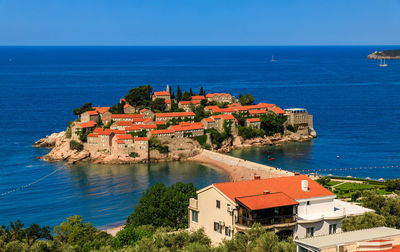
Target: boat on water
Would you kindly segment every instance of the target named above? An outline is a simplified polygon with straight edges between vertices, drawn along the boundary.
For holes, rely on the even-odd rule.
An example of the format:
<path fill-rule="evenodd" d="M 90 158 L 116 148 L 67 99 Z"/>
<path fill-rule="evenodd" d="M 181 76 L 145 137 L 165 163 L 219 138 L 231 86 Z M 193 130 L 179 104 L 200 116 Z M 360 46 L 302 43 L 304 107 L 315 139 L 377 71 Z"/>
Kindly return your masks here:
<path fill-rule="evenodd" d="M 271 161 L 275 160 L 275 158 L 270 158 L 267 160 Z"/>
<path fill-rule="evenodd" d="M 379 66 L 382 67 L 387 67 L 388 66 L 385 61 L 385 57 L 382 62 L 382 58 L 380 63 Z"/>
<path fill-rule="evenodd" d="M 272 56 L 271 61 L 272 62 L 274 62 L 275 61 L 274 56 Z"/>

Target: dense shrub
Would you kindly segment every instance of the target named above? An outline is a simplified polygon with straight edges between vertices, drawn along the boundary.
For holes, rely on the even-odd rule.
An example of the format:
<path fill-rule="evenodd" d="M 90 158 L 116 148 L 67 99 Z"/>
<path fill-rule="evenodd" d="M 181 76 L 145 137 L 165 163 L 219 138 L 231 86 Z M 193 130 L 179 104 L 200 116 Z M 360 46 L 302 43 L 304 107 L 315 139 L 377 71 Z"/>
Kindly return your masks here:
<path fill-rule="evenodd" d="M 79 108 L 74 109 L 73 112 L 75 115 L 79 115 L 85 112 L 93 110 L 92 104 L 91 103 L 87 103 L 85 104 Z"/>
<path fill-rule="evenodd" d="M 246 140 L 246 139 L 250 139 L 258 137 L 263 137 L 265 134 L 264 130 L 260 129 L 255 129 L 251 127 L 246 127 L 238 126 L 238 133 L 242 138 Z"/>
<path fill-rule="evenodd" d="M 206 146 L 207 138 L 208 138 L 207 135 L 201 135 L 203 136 L 199 136 L 196 138 L 199 144 L 204 148 L 205 144 Z"/>
<path fill-rule="evenodd" d="M 284 116 L 277 115 L 272 112 L 268 112 L 270 113 L 265 114 L 260 117 L 261 124 L 261 128 L 265 131 L 266 135 L 271 136 L 277 133 L 279 133 L 283 134 L 284 130 L 283 124 L 284 124 L 287 118 Z"/>
<path fill-rule="evenodd" d="M 131 157 L 136 158 L 134 157 L 139 157 L 139 154 L 135 152 L 132 152 L 128 155 Z"/>
<path fill-rule="evenodd" d="M 298 130 L 298 126 L 294 126 L 290 124 L 288 125 L 287 125 L 286 129 L 292 132 L 296 133 Z"/>
<path fill-rule="evenodd" d="M 71 141 L 70 142 L 70 149 L 73 150 L 77 150 L 78 152 L 82 151 L 84 147 L 83 146 L 82 144 L 74 140 L 73 140 Z"/>
<path fill-rule="evenodd" d="M 387 180 L 385 183 L 387 190 L 392 191 L 400 190 L 400 179 L 390 179 L 392 180 Z"/>

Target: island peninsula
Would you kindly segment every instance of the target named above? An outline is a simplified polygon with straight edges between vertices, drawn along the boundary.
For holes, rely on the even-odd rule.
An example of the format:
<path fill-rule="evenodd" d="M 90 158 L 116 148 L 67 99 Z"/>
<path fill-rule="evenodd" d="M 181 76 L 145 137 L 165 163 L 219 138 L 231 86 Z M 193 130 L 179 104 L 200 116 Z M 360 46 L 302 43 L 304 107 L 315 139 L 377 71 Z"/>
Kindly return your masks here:
<path fill-rule="evenodd" d="M 129 93 L 116 104 L 109 107 L 93 107 L 91 103 L 87 103 L 73 111 L 77 119 L 69 123 L 66 131 L 55 133 L 34 143 L 34 147 L 49 147 L 53 149 L 43 159 L 49 161 L 66 161 L 73 163 L 80 161 L 90 161 L 96 163 L 110 163 L 115 164 L 159 161 L 182 160 L 195 157 L 205 149 L 217 152 L 228 152 L 234 148 L 269 145 L 292 141 L 307 141 L 317 136 L 313 128 L 313 116 L 309 115 L 306 109 L 282 109 L 275 104 L 263 103 L 254 104 L 254 97 L 250 94 L 240 95 L 238 99 L 227 93 L 206 93 L 202 87 L 197 94 L 191 90 L 182 92 L 178 85 L 176 92 L 172 92 L 168 84 L 165 91 L 153 91 L 152 86 L 146 85 L 131 89 Z"/>

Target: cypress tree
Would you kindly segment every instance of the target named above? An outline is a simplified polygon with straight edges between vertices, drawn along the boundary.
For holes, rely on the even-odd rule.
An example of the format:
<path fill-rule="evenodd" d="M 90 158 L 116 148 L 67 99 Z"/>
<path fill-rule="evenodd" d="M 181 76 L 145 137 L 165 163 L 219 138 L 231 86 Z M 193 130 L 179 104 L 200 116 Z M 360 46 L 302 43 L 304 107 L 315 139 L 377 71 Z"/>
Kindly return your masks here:
<path fill-rule="evenodd" d="M 181 101 L 182 99 L 182 92 L 179 85 L 177 87 L 177 91 L 176 96 L 177 102 Z"/>

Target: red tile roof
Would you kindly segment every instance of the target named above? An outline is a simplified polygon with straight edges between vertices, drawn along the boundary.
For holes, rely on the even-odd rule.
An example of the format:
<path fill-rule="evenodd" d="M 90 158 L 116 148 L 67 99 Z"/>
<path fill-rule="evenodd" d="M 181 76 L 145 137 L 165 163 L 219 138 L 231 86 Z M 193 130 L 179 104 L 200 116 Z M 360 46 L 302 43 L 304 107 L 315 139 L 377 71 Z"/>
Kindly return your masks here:
<path fill-rule="evenodd" d="M 230 96 L 230 94 L 224 93 L 214 93 L 212 94 L 207 94 L 206 96 L 207 98 L 211 98 L 215 96 Z"/>
<path fill-rule="evenodd" d="M 110 135 L 114 132 L 112 130 L 108 129 L 104 129 L 103 131 L 99 132 L 98 131 L 98 135 Z"/>
<path fill-rule="evenodd" d="M 93 121 L 89 121 L 87 122 L 78 124 L 79 127 L 84 128 L 90 128 L 94 127 L 97 123 Z"/>
<path fill-rule="evenodd" d="M 171 129 L 163 129 L 161 130 L 153 130 L 149 132 L 153 135 L 162 134 L 173 133 L 175 132 Z"/>
<path fill-rule="evenodd" d="M 173 112 L 171 113 L 157 113 L 156 116 L 157 118 L 166 117 L 184 117 L 195 116 L 195 113 L 191 112 Z"/>
<path fill-rule="evenodd" d="M 267 113 L 267 111 L 262 109 L 263 110 L 255 110 L 249 111 L 250 116 L 251 115 L 256 114 L 263 114 Z"/>
<path fill-rule="evenodd" d="M 98 115 L 98 112 L 95 110 L 91 111 L 88 111 L 88 115 Z"/>
<path fill-rule="evenodd" d="M 242 106 L 244 107 L 237 106 L 239 107 L 234 107 L 235 110 L 240 111 L 247 111 L 249 108 L 246 106 Z"/>
<path fill-rule="evenodd" d="M 199 123 L 181 123 L 178 125 L 171 125 L 170 128 L 176 132 L 177 131 L 187 131 L 203 129 L 204 127 L 202 123 L 201 122 Z"/>
<path fill-rule="evenodd" d="M 167 123 L 163 121 L 156 121 L 155 124 L 158 125 L 164 125 Z"/>
<path fill-rule="evenodd" d="M 246 119 L 247 121 L 252 122 L 260 122 L 260 118 L 250 118 Z"/>
<path fill-rule="evenodd" d="M 255 195 L 251 196 L 237 197 L 236 200 L 240 202 L 250 209 L 253 210 L 267 209 L 270 208 L 287 206 L 294 205 L 298 205 L 298 202 L 294 200 L 284 193 L 280 192 L 276 192 L 278 193 L 272 193 Z"/>
<path fill-rule="evenodd" d="M 166 103 L 164 104 L 171 104 L 171 102 L 172 101 L 168 100 L 163 101 Z"/>
<path fill-rule="evenodd" d="M 105 129 L 101 128 L 95 128 L 93 131 L 93 133 L 98 133 L 103 131 Z"/>
<path fill-rule="evenodd" d="M 101 114 L 105 113 L 105 112 L 109 111 L 110 107 L 93 107 L 95 110 Z"/>
<path fill-rule="evenodd" d="M 391 246 L 393 247 L 389 249 L 379 250 L 367 250 L 370 252 L 400 252 L 400 245 L 396 245 L 398 246 Z"/>
<path fill-rule="evenodd" d="M 236 122 L 236 118 L 231 114 L 225 114 L 221 115 L 217 115 L 213 116 L 214 119 L 218 119 L 229 120 L 235 120 Z"/>
<path fill-rule="evenodd" d="M 132 121 L 118 121 L 114 123 L 116 126 L 131 126 L 132 125 Z"/>
<path fill-rule="evenodd" d="M 210 117 L 209 118 L 205 118 L 203 119 L 207 122 L 214 122 L 214 119 Z"/>
<path fill-rule="evenodd" d="M 119 144 L 125 144 L 125 141 L 123 140 L 116 140 L 116 143 Z"/>
<path fill-rule="evenodd" d="M 152 124 L 148 125 L 140 125 L 138 126 L 142 129 L 156 129 L 157 127 L 157 125 L 155 124 Z"/>
<path fill-rule="evenodd" d="M 98 134 L 96 133 L 90 133 L 89 132 L 88 137 L 98 137 Z"/>
<path fill-rule="evenodd" d="M 143 118 L 143 115 L 139 114 L 112 114 L 111 117 L 112 119 L 121 118 Z"/>
<path fill-rule="evenodd" d="M 270 109 L 276 114 L 285 114 L 285 111 L 278 107 L 274 107 Z"/>
<path fill-rule="evenodd" d="M 123 134 L 119 135 L 116 135 L 116 139 L 118 140 L 122 140 L 133 139 L 132 135 L 128 134 Z"/>
<path fill-rule="evenodd" d="M 194 100 L 202 100 L 206 98 L 203 96 L 192 96 L 191 99 Z"/>
<path fill-rule="evenodd" d="M 149 109 L 144 108 L 140 110 L 140 113 L 142 113 L 148 110 Z"/>
<path fill-rule="evenodd" d="M 193 104 L 193 105 L 202 103 L 199 101 L 201 100 L 193 100 L 191 101 L 180 101 L 179 103 L 182 105 L 188 105 Z"/>
<path fill-rule="evenodd" d="M 165 91 L 156 91 L 158 92 L 154 92 L 153 95 L 154 96 L 170 96 L 170 93 Z"/>
<path fill-rule="evenodd" d="M 146 137 L 136 137 L 135 136 L 134 141 L 148 141 L 148 138 Z"/>
<path fill-rule="evenodd" d="M 136 131 L 141 130 L 141 129 L 140 125 L 133 125 L 129 127 L 127 127 L 126 126 L 125 131 Z"/>
<path fill-rule="evenodd" d="M 121 135 L 119 134 L 126 134 L 126 131 L 124 130 L 111 130 L 113 133 L 117 135 L 117 134 Z"/>
<path fill-rule="evenodd" d="M 266 190 L 270 191 L 270 193 L 282 192 L 284 193 L 293 199 L 301 199 L 317 197 L 330 196 L 334 196 L 334 194 L 320 185 L 316 182 L 304 175 L 300 175 L 296 176 L 292 176 L 276 178 L 253 180 L 235 182 L 217 183 L 213 185 L 217 188 L 233 201 L 238 197 L 257 195 L 262 194 Z M 307 180 L 309 190 L 306 192 L 301 189 L 301 180 Z"/>
<path fill-rule="evenodd" d="M 126 99 L 125 98 L 121 98 L 119 103 L 125 102 L 126 104 Z"/>
<path fill-rule="evenodd" d="M 235 112 L 235 109 L 233 108 L 220 108 L 217 106 L 206 106 L 207 109 L 211 110 L 216 113 L 222 113 L 226 112 L 231 113 Z"/>

